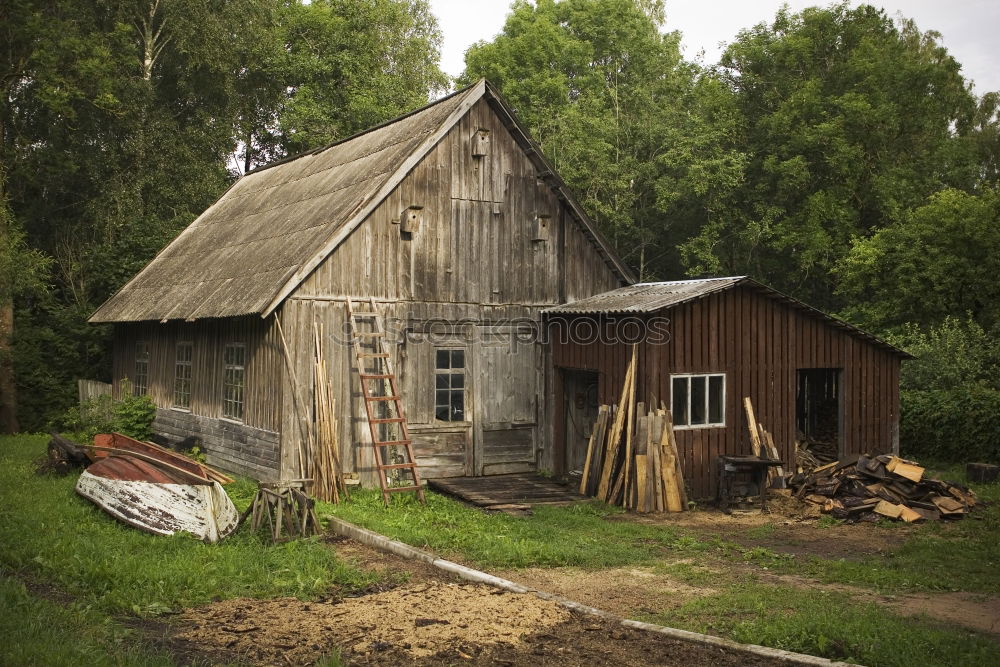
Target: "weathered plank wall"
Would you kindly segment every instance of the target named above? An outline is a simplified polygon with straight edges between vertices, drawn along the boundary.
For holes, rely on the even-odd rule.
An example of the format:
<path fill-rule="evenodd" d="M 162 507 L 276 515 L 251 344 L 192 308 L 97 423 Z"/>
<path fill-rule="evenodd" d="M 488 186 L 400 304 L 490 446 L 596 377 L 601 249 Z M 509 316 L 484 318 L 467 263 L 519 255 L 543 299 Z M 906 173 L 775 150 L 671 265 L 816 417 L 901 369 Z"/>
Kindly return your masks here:
<path fill-rule="evenodd" d="M 304 282 L 282 307 L 282 318 L 305 402 L 311 400 L 312 323 L 321 321 L 327 333 L 342 331 L 347 321 L 344 297 L 376 297 L 389 327 L 402 334 L 391 347 L 420 463 L 427 477 L 511 472 L 552 466 L 549 396 L 553 393 L 542 343 L 509 345 L 512 329 L 538 328 L 541 308 L 623 285 L 583 232 L 580 224 L 539 177 L 538 168 L 485 101 L 480 101 L 442 141 L 427 155 L 376 210 Z M 343 460 L 370 482 L 372 461 L 363 405 L 350 347 L 328 345 L 329 374 L 336 386 Z M 467 351 L 467 423 L 434 421 L 434 348 L 461 347 Z M 282 409 L 283 459 L 287 475 L 297 470 L 296 454 L 305 435 L 287 376 Z M 400 233 L 399 214 L 411 205 L 423 206 L 421 227 L 412 234 Z M 472 157 L 472 136 L 480 129 L 490 130 L 490 153 L 483 157 Z M 548 241 L 531 241 L 537 214 L 551 215 Z"/>
<path fill-rule="evenodd" d="M 266 322 L 255 316 L 215 320 L 205 320 L 192 323 L 172 322 L 164 324 L 150 322 L 115 325 L 114 392 L 120 392 L 121 379 L 134 377 L 137 341 L 145 341 L 149 345 L 148 392 L 159 409 L 176 413 L 174 422 L 197 425 L 200 421 L 186 418 L 186 414 L 209 419 L 234 422 L 222 419 L 223 367 L 223 349 L 227 343 L 244 343 L 246 347 L 244 417 L 239 426 L 224 432 L 241 435 L 225 438 L 221 429 L 192 428 L 187 434 L 202 437 L 209 463 L 236 472 L 250 472 L 239 469 L 238 463 L 243 457 L 239 450 L 240 439 L 246 439 L 245 429 L 258 429 L 264 442 L 272 440 L 280 425 L 282 361 L 280 344 L 272 319 Z M 191 389 L 191 404 L 189 409 L 174 408 L 174 389 L 177 342 L 192 342 Z M 253 466 L 265 468 L 269 465 L 276 468 L 276 460 L 269 454 L 253 462 Z M 184 430 L 178 425 L 169 435 L 176 437 Z M 176 425 L 165 424 L 167 432 Z"/>
<path fill-rule="evenodd" d="M 895 354 L 748 287 L 737 287 L 660 313 L 669 318 L 670 342 L 664 345 L 640 345 L 637 400 L 670 402 L 670 374 L 726 372 L 726 426 L 677 430 L 686 478 L 696 497 L 713 497 L 716 490 L 714 459 L 723 454 L 747 454 L 751 453 L 742 397 L 751 396 L 758 421 L 773 433 L 783 461 L 791 461 L 794 452 L 797 370 L 808 368 L 842 368 L 843 423 L 842 436 L 845 453 L 889 451 L 894 447 L 898 432 L 898 387 L 900 360 Z M 630 354 L 629 345 L 594 342 L 587 345 L 557 342 L 553 343 L 553 364 L 558 367 L 596 370 L 600 372 L 599 394 L 602 403 L 617 403 Z"/>

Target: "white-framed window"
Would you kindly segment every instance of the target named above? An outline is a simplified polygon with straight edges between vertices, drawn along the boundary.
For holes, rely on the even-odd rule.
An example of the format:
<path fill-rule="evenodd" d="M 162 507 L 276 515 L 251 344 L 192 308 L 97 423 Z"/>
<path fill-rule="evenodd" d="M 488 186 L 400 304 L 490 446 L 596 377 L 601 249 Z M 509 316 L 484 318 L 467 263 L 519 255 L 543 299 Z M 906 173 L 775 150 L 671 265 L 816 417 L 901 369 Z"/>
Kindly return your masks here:
<path fill-rule="evenodd" d="M 224 351 L 223 408 L 223 417 L 242 422 L 244 415 L 245 360 L 246 347 L 244 343 L 225 344 Z"/>
<path fill-rule="evenodd" d="M 193 343 L 188 341 L 179 341 L 176 345 L 174 393 L 173 407 L 190 410 L 191 403 Z"/>
<path fill-rule="evenodd" d="M 681 374 L 671 375 L 671 402 L 674 425 L 679 428 L 695 428 L 725 426 L 726 389 L 724 373 L 709 373 L 707 374 Z"/>
<path fill-rule="evenodd" d="M 435 354 L 435 419 L 441 421 L 454 421 L 458 422 L 466 420 L 465 399 L 465 349 L 436 349 Z"/>
<path fill-rule="evenodd" d="M 137 396 L 143 395 L 148 393 L 148 373 L 150 356 L 149 345 L 148 341 L 138 340 L 135 346 L 135 356 L 133 386 L 133 394 Z"/>

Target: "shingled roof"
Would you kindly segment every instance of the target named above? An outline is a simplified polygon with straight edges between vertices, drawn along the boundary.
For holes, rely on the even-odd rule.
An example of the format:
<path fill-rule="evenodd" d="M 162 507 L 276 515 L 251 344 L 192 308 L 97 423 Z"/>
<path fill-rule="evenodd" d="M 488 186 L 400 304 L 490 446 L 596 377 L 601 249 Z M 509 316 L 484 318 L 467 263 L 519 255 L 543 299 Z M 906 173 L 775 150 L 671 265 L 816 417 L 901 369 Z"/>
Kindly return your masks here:
<path fill-rule="evenodd" d="M 483 80 L 421 109 L 326 147 L 258 169 L 243 176 L 91 317 L 90 322 L 113 322 L 212 318 L 259 314 L 266 317 L 362 222 L 477 101 L 485 97 L 528 154 L 610 266 L 627 282 L 632 282 L 631 273 L 602 238 L 493 87 Z"/>
<path fill-rule="evenodd" d="M 758 291 L 768 297 L 784 303 L 847 333 L 888 350 L 904 358 L 913 358 L 910 354 L 852 325 L 780 292 L 747 276 L 735 276 L 649 283 L 640 283 L 612 290 L 565 304 L 544 309 L 543 314 L 561 316 L 584 315 L 607 315 L 648 314 L 706 297 L 711 294 L 742 285 Z"/>

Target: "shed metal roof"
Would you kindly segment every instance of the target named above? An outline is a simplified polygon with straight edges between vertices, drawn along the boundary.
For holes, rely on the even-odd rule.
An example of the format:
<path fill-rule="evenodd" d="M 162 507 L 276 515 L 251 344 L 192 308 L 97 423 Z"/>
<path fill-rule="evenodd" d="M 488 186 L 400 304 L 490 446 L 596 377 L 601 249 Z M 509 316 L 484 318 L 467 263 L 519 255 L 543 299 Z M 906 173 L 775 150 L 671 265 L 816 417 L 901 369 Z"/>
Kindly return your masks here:
<path fill-rule="evenodd" d="M 91 316 L 90 322 L 111 322 L 215 318 L 253 314 L 268 315 L 362 222 L 477 101 L 485 97 L 532 158 L 609 265 L 629 283 L 633 276 L 597 231 L 537 149 L 498 94 L 484 79 L 475 84 L 394 120 L 318 150 L 283 160 L 247 173 Z"/>
<path fill-rule="evenodd" d="M 782 293 L 747 276 L 724 277 L 634 284 L 568 303 L 547 308 L 542 312 L 551 316 L 648 314 L 706 297 L 711 294 L 742 285 L 756 290 L 768 297 L 782 302 L 845 332 L 905 358 L 913 358 L 910 354 L 846 322 Z"/>

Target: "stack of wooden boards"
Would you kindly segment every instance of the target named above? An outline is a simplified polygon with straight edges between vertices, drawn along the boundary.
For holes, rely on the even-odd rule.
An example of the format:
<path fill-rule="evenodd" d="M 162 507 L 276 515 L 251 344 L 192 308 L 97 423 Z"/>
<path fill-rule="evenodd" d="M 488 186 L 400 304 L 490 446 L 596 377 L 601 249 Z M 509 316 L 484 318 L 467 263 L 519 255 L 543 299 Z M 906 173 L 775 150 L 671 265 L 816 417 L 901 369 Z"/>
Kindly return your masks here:
<path fill-rule="evenodd" d="M 338 424 L 336 417 L 336 401 L 333 397 L 333 388 L 330 382 L 323 342 L 324 340 L 322 323 L 314 325 L 315 358 L 314 363 L 314 437 L 312 449 L 312 483 L 309 490 L 314 497 L 329 502 L 339 503 L 342 495 L 345 499 L 349 498 L 339 459 Z"/>
<path fill-rule="evenodd" d="M 976 505 L 976 495 L 967 488 L 948 482 L 924 477 L 925 470 L 914 462 L 891 455 L 870 456 L 866 455 L 855 455 L 820 467 L 807 474 L 801 473 L 792 476 L 789 482 L 799 498 L 818 504 L 824 512 L 836 518 L 848 521 L 875 521 L 882 516 L 908 522 L 962 517 Z"/>
<path fill-rule="evenodd" d="M 753 455 L 759 458 L 780 461 L 780 456 L 771 433 L 765 429 L 763 425 L 757 422 L 750 397 L 744 397 L 744 404 Z M 782 466 L 767 468 L 767 488 L 778 486 L 784 487 L 784 471 Z"/>
<path fill-rule="evenodd" d="M 601 405 L 589 442 L 579 490 L 582 495 L 593 496 L 610 503 L 641 512 L 681 511 L 688 505 L 681 466 L 669 410 L 654 407 L 648 411 L 644 403 L 635 403 L 636 353 L 633 347 L 633 355 L 626 373 L 621 399 L 617 406 Z"/>

